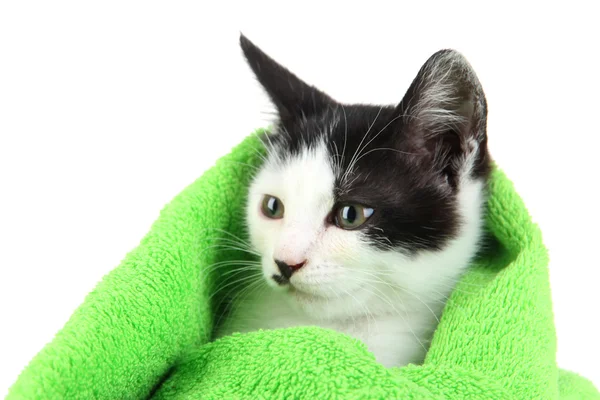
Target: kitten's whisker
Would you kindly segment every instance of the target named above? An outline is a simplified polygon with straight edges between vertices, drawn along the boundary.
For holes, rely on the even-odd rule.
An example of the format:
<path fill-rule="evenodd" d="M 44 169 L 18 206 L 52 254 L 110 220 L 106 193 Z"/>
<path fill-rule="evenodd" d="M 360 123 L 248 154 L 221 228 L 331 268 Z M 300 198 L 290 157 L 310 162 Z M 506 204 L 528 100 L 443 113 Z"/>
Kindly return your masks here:
<path fill-rule="evenodd" d="M 232 244 L 252 250 L 252 248 L 249 244 L 244 241 L 225 237 L 213 236 L 215 237 L 209 237 L 203 238 L 207 241 L 224 242 L 227 244 Z"/>
<path fill-rule="evenodd" d="M 259 113 L 271 116 L 278 118 L 279 117 L 279 113 L 275 111 L 270 111 L 260 110 Z"/>
<path fill-rule="evenodd" d="M 409 291 L 405 288 L 404 287 L 404 292 L 412 296 L 424 305 L 431 313 L 435 319 L 438 324 L 439 324 L 440 321 L 437 315 L 426 302 L 425 302 L 414 293 L 410 291 Z"/>
<path fill-rule="evenodd" d="M 339 175 L 339 174 L 341 170 L 340 163 L 341 155 L 339 154 L 339 150 L 336 143 L 334 142 L 332 142 L 333 145 L 335 149 L 335 154 L 334 158 L 335 160 L 332 167 L 334 170 L 334 174 L 335 176 Z"/>
<path fill-rule="evenodd" d="M 213 292 L 210 297 L 209 295 L 209 300 L 210 300 L 221 291 L 225 288 L 240 283 L 246 282 L 253 279 L 257 279 L 255 278 L 260 275 L 257 274 L 255 275 L 245 276 L 239 279 L 234 280 L 230 281 L 223 285 L 213 290 Z"/>
<path fill-rule="evenodd" d="M 349 165 L 346 171 L 341 180 L 344 181 L 352 169 L 355 163 L 355 162 L 352 161 L 359 155 L 361 151 L 361 147 L 364 141 L 369 134 L 372 128 L 376 122 L 380 114 L 384 107 L 385 106 L 381 106 L 376 116 L 373 121 L 368 128 L 367 132 L 366 132 L 350 160 Z"/>
<path fill-rule="evenodd" d="M 202 254 L 207 251 L 212 249 L 216 249 L 231 250 L 238 251 L 252 255 L 256 256 L 260 256 L 260 254 L 256 252 L 243 248 L 235 246 L 233 246 L 225 244 L 215 244 L 217 245 L 213 245 L 202 248 L 200 254 Z"/>
<path fill-rule="evenodd" d="M 382 151 L 384 150 L 396 152 L 400 154 L 407 155 L 412 154 L 406 152 L 391 148 L 374 148 L 376 149 L 372 149 L 362 154 L 356 161 L 357 162 L 364 157 L 373 152 L 378 151 Z"/>
<path fill-rule="evenodd" d="M 263 162 L 263 163 L 267 163 L 268 161 L 268 160 L 263 153 L 259 151 L 259 150 L 255 148 L 251 148 L 258 156 Z"/>
<path fill-rule="evenodd" d="M 264 283 L 263 279 L 258 275 L 256 275 L 254 280 L 248 280 L 247 282 L 241 290 L 237 290 L 240 288 L 235 287 L 231 288 L 224 296 L 223 294 L 222 302 L 226 301 L 232 293 L 237 291 L 232 298 L 230 302 L 230 306 L 237 306 L 238 308 L 242 304 L 234 301 L 234 300 L 241 297 L 246 295 L 252 287 L 256 286 L 260 286 L 261 283 Z"/>
<path fill-rule="evenodd" d="M 225 271 L 218 276 L 221 277 L 227 275 L 233 271 L 246 271 L 259 269 L 261 265 L 254 265 L 241 262 L 221 262 L 219 263 L 215 263 L 205 267 L 200 271 L 206 273 L 212 273 L 217 270 L 221 270 L 225 269 Z M 241 268 L 237 268 L 227 269 L 230 267 L 243 267 Z"/>
<path fill-rule="evenodd" d="M 255 171 L 259 171 L 260 170 L 260 166 L 257 166 L 250 164 L 234 160 L 223 159 L 221 162 L 237 164 L 245 166 L 251 168 Z"/>
<path fill-rule="evenodd" d="M 256 289 L 261 287 L 264 282 L 263 278 L 259 276 L 253 281 L 248 284 L 232 298 L 229 302 L 231 309 L 226 309 L 222 311 L 217 320 L 214 324 L 214 327 L 218 327 L 221 321 L 225 315 L 231 315 L 242 305 L 241 301 L 244 297 L 248 298 L 251 293 L 255 292 Z M 236 289 L 234 288 L 226 293 L 222 298 L 220 303 L 215 307 L 218 309 L 226 302 L 230 293 Z"/>
<path fill-rule="evenodd" d="M 224 237 L 208 237 L 203 239 L 206 241 L 223 242 L 221 243 L 216 243 L 215 245 L 204 248 L 203 253 L 206 249 L 215 248 L 212 246 L 218 246 L 220 245 L 224 247 L 228 246 L 232 249 L 235 249 L 256 255 L 256 256 L 260 256 L 260 253 L 253 249 L 251 245 L 244 240 L 238 237 L 233 234 L 218 228 L 213 228 L 209 229 L 203 229 L 202 231 L 216 230 L 229 235 L 235 239 Z"/>
<path fill-rule="evenodd" d="M 407 115 L 402 114 L 395 117 L 391 120 L 361 148 L 362 141 L 359 145 L 359 149 L 358 156 L 354 157 L 350 164 L 352 164 L 347 168 L 346 174 L 351 173 L 355 166 L 358 162 L 365 154 L 359 154 L 367 148 L 369 144 L 373 142 L 378 136 L 394 122 L 400 118 L 401 118 Z M 399 150 L 395 150 L 398 152 L 407 155 L 416 155 L 413 153 L 403 152 Z"/>
<path fill-rule="evenodd" d="M 347 121 L 347 117 L 344 105 L 342 103 L 341 106 L 344 116 L 344 125 L 345 123 L 344 130 L 344 144 L 342 152 L 342 156 L 340 164 L 340 172 L 342 171 L 344 162 L 345 160 L 345 156 L 347 141 L 348 126 Z"/>
<path fill-rule="evenodd" d="M 269 148 L 267 150 L 270 156 L 272 156 L 272 154 L 276 152 L 276 149 L 272 142 L 270 138 L 270 133 L 267 132 L 264 136 L 267 140 L 269 144 Z M 276 158 L 279 159 L 279 155 L 277 154 L 276 153 Z"/>
<path fill-rule="evenodd" d="M 247 272 L 245 273 L 255 272 L 259 270 L 259 266 L 248 265 L 240 263 L 233 264 L 229 263 L 225 264 L 217 265 L 212 265 L 200 271 L 204 273 L 214 274 L 218 271 L 220 272 L 216 275 L 212 275 L 216 280 L 221 281 L 225 280 L 224 276 L 235 274 L 239 272 Z"/>
<path fill-rule="evenodd" d="M 465 284 L 474 286 L 477 288 L 482 288 L 483 285 L 472 284 L 467 282 L 464 282 L 460 279 L 458 279 L 453 282 L 442 282 L 444 281 L 437 282 L 437 285 L 440 285 L 449 289 L 452 291 L 456 291 L 462 293 L 473 295 L 476 293 L 463 290 L 457 287 L 459 284 L 461 285 Z M 378 278 L 381 276 L 394 276 L 393 272 L 388 272 L 384 273 L 380 271 L 377 272 L 361 271 L 361 273 Z M 408 290 L 399 284 L 392 284 L 386 281 L 379 279 L 379 283 L 385 284 L 392 288 L 399 290 Z M 341 268 L 346 269 L 345 266 Z"/>
<path fill-rule="evenodd" d="M 354 314 L 355 313 L 350 313 L 350 317 L 352 321 L 353 327 L 355 330 L 356 328 L 356 320 Z M 341 298 L 341 297 L 338 291 L 334 289 L 334 291 L 338 299 Z M 349 292 L 344 292 L 347 293 Z"/>
<path fill-rule="evenodd" d="M 249 248 L 250 246 L 250 245 L 248 241 L 226 230 L 218 228 L 209 228 L 216 231 L 227 235 L 240 242 L 246 244 Z"/>
<path fill-rule="evenodd" d="M 375 319 L 372 313 L 366 303 L 367 302 L 361 302 L 353 295 L 347 290 L 343 289 L 344 293 L 350 296 L 355 301 L 357 306 L 361 307 L 366 311 L 367 327 L 367 332 L 370 336 L 371 327 L 369 319 L 369 316 L 374 324 L 375 324 Z M 353 316 L 353 322 L 356 330 L 356 322 Z M 352 317 L 355 313 L 351 313 Z"/>
<path fill-rule="evenodd" d="M 250 271 L 253 272 L 257 272 L 258 268 L 256 267 L 260 267 L 260 265 L 256 266 L 248 266 L 245 268 L 236 268 L 226 271 L 219 275 L 220 278 L 222 278 L 229 275 L 236 275 L 243 272 L 246 273 Z M 244 264 L 239 264 L 242 265 Z M 237 265 L 232 265 L 235 266 Z"/>
<path fill-rule="evenodd" d="M 408 320 L 396 307 L 390 300 L 388 296 L 387 296 L 378 288 L 374 285 L 367 283 L 367 287 L 373 288 L 378 291 L 381 295 L 371 291 L 370 293 L 377 297 L 381 300 L 385 302 L 395 311 L 396 311 L 397 315 L 401 317 L 412 334 L 423 349 L 427 352 L 427 348 L 415 333 Z M 405 308 L 404 303 L 400 297 L 397 298 L 403 305 L 404 310 Z"/>
<path fill-rule="evenodd" d="M 265 282 L 259 274 L 248 276 L 255 279 L 249 279 L 243 282 L 246 284 L 240 289 L 236 287 L 231 288 L 227 293 L 222 296 L 222 302 L 227 300 L 232 292 L 237 292 L 233 297 L 230 305 L 235 305 L 239 306 L 242 304 L 237 304 L 232 300 L 246 294 L 250 288 L 258 284 Z"/>
<path fill-rule="evenodd" d="M 207 266 L 202 269 L 204 271 L 210 268 L 212 268 L 216 266 L 229 265 L 243 265 L 256 266 L 260 266 L 261 264 L 260 263 L 255 261 L 237 260 L 226 260 L 222 261 L 216 262 Z"/>
<path fill-rule="evenodd" d="M 248 245 L 237 241 L 225 238 L 207 238 L 207 241 L 214 241 L 216 246 L 231 247 L 229 248 L 243 249 L 243 251 L 247 253 L 251 253 L 256 255 L 260 255 L 259 253 Z"/>
<path fill-rule="evenodd" d="M 377 134 L 373 136 L 369 142 L 367 142 L 363 148 L 363 150 L 367 148 L 369 144 L 373 142 L 378 136 L 394 122 L 404 116 L 403 114 L 402 114 L 395 117 L 386 124 Z M 411 154 L 409 153 L 404 153 L 407 154 Z"/>
<path fill-rule="evenodd" d="M 399 295 L 399 290 L 405 291 L 404 288 L 393 286 L 388 282 L 379 279 L 376 275 L 363 271 L 366 274 L 377 278 L 375 281 L 357 278 L 350 275 L 349 278 L 361 283 L 366 283 L 371 288 L 376 290 L 382 295 L 379 295 L 371 291 L 369 292 L 384 301 L 394 309 L 398 315 L 402 318 L 413 335 L 422 347 L 427 351 L 427 349 L 413 330 L 408 321 L 400 311 L 393 305 L 388 296 L 383 293 L 378 287 L 371 283 L 379 283 L 388 286 L 393 292 L 400 302 L 404 303 L 402 299 Z M 436 313 L 429 306 L 413 293 L 406 292 L 413 296 L 424 305 L 432 314 L 439 325 L 439 319 Z"/>

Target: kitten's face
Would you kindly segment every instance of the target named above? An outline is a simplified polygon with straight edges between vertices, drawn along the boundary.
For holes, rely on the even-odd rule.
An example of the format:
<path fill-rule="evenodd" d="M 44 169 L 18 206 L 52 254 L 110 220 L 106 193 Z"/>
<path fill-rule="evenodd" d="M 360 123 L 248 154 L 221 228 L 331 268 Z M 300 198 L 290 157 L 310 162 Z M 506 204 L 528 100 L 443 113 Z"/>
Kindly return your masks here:
<path fill-rule="evenodd" d="M 267 160 L 255 177 L 249 192 L 247 218 L 252 245 L 262 256 L 262 271 L 265 279 L 274 289 L 289 292 L 289 299 L 315 317 L 333 318 L 386 310 L 398 300 L 389 296 L 401 289 L 422 294 L 448 287 L 464 269 L 475 252 L 480 234 L 484 183 L 489 168 L 485 132 L 485 101 L 479 85 L 467 64 L 457 53 L 441 53 L 426 64 L 398 107 L 343 105 L 304 83 L 265 55 L 243 37 L 242 46 L 250 64 L 277 107 L 281 118 L 274 131 L 263 139 L 268 151 Z M 444 81 L 440 76 L 455 78 L 455 82 Z"/>

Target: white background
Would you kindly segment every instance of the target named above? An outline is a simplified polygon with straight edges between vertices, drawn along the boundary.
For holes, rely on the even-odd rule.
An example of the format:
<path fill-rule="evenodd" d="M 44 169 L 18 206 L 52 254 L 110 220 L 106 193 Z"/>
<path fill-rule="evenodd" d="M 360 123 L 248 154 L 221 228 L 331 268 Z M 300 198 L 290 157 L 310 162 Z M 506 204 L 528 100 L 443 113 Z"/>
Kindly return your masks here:
<path fill-rule="evenodd" d="M 209 8 L 199 2 L 54 2 L 2 1 L 0 9 L 0 396 L 4 394 L 23 366 L 59 330 L 90 289 L 140 241 L 164 204 L 255 128 L 265 124 L 267 101 L 242 59 L 237 43 L 240 30 L 283 64 L 343 102 L 398 103 L 422 63 L 439 48 L 452 47 L 464 52 L 478 73 L 488 97 L 490 147 L 494 157 L 510 175 L 543 230 L 551 255 L 551 277 L 559 343 L 558 362 L 562 367 L 578 371 L 600 385 L 598 308 L 600 304 L 598 246 L 600 220 L 597 194 L 599 145 L 598 11 L 592 5 L 571 1 L 561 5 L 501 2 L 494 9 L 484 3 L 362 2 L 360 8 L 347 3 L 303 2 L 244 5 L 222 2 Z"/>

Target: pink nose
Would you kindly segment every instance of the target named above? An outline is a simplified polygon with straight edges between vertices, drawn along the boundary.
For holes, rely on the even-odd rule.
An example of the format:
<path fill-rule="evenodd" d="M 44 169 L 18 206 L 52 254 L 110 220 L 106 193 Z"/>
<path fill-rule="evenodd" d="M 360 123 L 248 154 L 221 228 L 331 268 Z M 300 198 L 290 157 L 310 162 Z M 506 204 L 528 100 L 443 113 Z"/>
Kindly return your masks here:
<path fill-rule="evenodd" d="M 306 260 L 303 261 L 299 263 L 291 265 L 283 261 L 279 260 L 275 260 L 275 262 L 277 266 L 283 277 L 287 278 L 285 279 L 290 279 L 290 278 L 294 272 L 298 270 L 303 266 L 305 265 L 306 261 Z"/>

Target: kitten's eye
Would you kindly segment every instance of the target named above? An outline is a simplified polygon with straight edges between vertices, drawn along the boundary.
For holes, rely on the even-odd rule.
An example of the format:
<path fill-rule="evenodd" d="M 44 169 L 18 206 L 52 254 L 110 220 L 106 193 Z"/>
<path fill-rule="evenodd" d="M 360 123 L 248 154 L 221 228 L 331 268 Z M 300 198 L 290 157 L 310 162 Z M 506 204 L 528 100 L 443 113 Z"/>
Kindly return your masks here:
<path fill-rule="evenodd" d="M 374 211 L 373 209 L 368 207 L 357 204 L 347 204 L 338 208 L 335 214 L 335 222 L 338 227 L 348 230 L 356 229 L 362 225 L 370 218 Z"/>
<path fill-rule="evenodd" d="M 280 199 L 274 196 L 269 195 L 265 195 L 263 199 L 261 209 L 263 214 L 267 217 L 273 219 L 282 219 L 284 212 L 284 206 Z"/>

